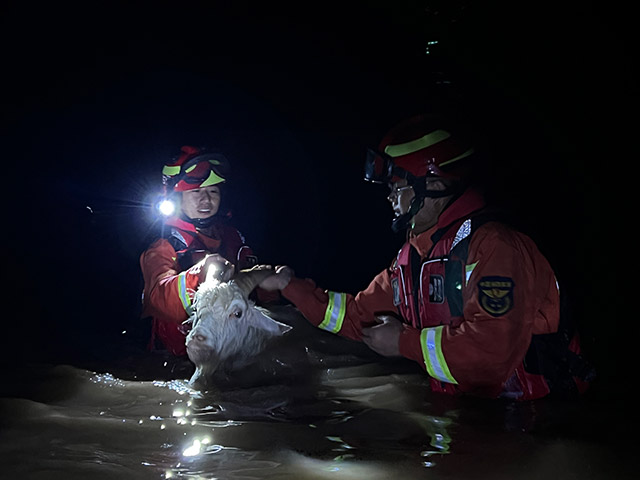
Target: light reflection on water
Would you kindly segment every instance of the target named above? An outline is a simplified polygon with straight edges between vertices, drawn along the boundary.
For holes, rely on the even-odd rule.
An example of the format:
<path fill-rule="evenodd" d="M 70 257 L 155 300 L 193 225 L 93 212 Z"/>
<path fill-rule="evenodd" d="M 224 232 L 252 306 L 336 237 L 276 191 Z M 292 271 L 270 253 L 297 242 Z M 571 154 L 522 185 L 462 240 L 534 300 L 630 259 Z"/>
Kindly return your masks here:
<path fill-rule="evenodd" d="M 67 366 L 36 365 L 25 367 L 2 390 L 0 401 L 0 454 L 2 478 L 47 479 L 277 479 L 376 479 L 469 478 L 505 479 L 564 478 L 630 478 L 617 446 L 608 446 L 600 429 L 611 424 L 599 420 L 592 410 L 577 415 L 575 406 L 543 402 L 524 404 L 453 399 L 428 394 L 424 374 L 405 364 L 342 356 L 334 351 L 326 354 L 311 370 L 264 379 L 256 378 L 220 383 L 215 391 L 201 392 L 191 388 L 183 378 L 133 380 L 139 373 L 118 374 Z M 151 359 L 162 369 L 166 360 L 159 357 Z"/>

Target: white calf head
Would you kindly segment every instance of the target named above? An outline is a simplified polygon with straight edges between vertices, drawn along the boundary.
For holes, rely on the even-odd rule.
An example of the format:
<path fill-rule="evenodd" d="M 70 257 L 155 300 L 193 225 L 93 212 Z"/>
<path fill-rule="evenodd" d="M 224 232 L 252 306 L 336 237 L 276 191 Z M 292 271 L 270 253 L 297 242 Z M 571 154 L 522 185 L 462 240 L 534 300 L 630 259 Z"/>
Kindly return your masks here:
<path fill-rule="evenodd" d="M 222 364 L 231 359 L 250 358 L 261 352 L 269 339 L 283 334 L 291 328 L 270 318 L 247 297 L 262 278 L 271 272 L 259 271 L 242 272 L 229 282 L 220 283 L 216 280 L 209 279 L 201 284 L 196 293 L 193 305 L 195 312 L 191 317 L 192 329 L 186 339 L 188 357 L 196 366 L 196 372 L 192 378 L 192 382 L 198 377 L 211 374 Z"/>

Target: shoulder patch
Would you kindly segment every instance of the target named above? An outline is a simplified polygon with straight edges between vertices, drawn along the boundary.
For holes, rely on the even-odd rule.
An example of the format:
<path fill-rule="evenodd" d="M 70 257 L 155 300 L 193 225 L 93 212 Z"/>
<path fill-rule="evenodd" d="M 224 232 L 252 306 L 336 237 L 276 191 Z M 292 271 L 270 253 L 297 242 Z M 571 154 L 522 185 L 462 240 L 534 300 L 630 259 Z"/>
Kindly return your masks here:
<path fill-rule="evenodd" d="M 493 276 L 481 277 L 478 283 L 478 300 L 483 309 L 492 316 L 497 317 L 505 314 L 513 307 L 514 301 L 514 289 L 515 285 L 512 279 L 508 277 Z"/>

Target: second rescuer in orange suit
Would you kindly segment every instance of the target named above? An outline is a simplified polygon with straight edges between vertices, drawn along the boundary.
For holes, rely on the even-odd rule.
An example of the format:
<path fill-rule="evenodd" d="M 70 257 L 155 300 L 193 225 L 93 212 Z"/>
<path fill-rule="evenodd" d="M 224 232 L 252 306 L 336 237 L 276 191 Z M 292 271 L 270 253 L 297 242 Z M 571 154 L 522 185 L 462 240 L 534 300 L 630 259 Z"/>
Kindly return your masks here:
<path fill-rule="evenodd" d="M 315 326 L 352 339 L 364 341 L 371 349 L 385 356 L 403 356 L 420 364 L 430 376 L 432 390 L 450 394 L 462 392 L 492 397 L 503 396 L 523 400 L 543 397 L 553 390 L 568 389 L 579 390 L 584 384 L 577 376 L 581 361 L 577 336 L 573 335 L 562 345 L 562 355 L 572 361 L 561 364 L 545 353 L 545 358 L 534 348 L 537 341 L 559 335 L 560 313 L 559 289 L 552 268 L 530 238 L 491 218 L 486 209 L 482 195 L 465 181 L 469 166 L 474 160 L 474 152 L 448 131 L 434 126 L 428 118 L 416 116 L 390 131 L 376 151 L 370 151 L 365 179 L 379 183 L 388 183 L 391 191 L 388 197 L 396 214 L 394 230 L 407 229 L 407 241 L 390 267 L 377 275 L 366 289 L 355 295 L 324 290 L 309 279 L 296 278 L 289 267 L 277 267 L 276 274 L 261 283 L 262 288 L 279 289 Z"/>
<path fill-rule="evenodd" d="M 144 279 L 143 314 L 152 318 L 150 349 L 158 343 L 175 356 L 186 355 L 185 339 L 191 325 L 186 322 L 192 313 L 191 306 L 194 293 L 200 283 L 204 281 L 210 266 L 228 266 L 228 273 L 254 265 L 256 261 L 252 251 L 239 231 L 228 222 L 221 208 L 223 186 L 227 180 L 229 168 L 228 161 L 222 153 L 184 145 L 179 155 L 163 167 L 163 181 L 166 196 L 175 200 L 178 204 L 176 211 L 169 215 L 164 222 L 164 235 L 152 243 L 139 259 Z M 265 301 L 275 300 L 275 296 L 266 292 L 258 292 L 259 299 Z"/>

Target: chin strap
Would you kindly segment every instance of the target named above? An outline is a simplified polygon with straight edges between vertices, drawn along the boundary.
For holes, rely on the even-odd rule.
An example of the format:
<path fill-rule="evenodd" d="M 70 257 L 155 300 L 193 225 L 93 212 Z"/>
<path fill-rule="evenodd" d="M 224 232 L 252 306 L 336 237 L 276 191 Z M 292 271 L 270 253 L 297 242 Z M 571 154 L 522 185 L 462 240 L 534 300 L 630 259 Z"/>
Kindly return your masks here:
<path fill-rule="evenodd" d="M 416 194 L 411 203 L 408 212 L 397 217 L 392 221 L 391 228 L 394 233 L 398 233 L 408 228 L 412 219 L 422 207 L 424 203 L 424 196 L 419 196 Z"/>
<path fill-rule="evenodd" d="M 426 185 L 426 177 L 414 177 L 409 179 L 409 184 L 413 188 L 415 195 L 406 213 L 399 216 L 392 221 L 391 227 L 394 233 L 400 232 L 408 228 L 412 219 L 420 210 L 423 207 L 425 198 L 440 198 L 452 195 L 457 195 L 464 190 L 464 186 L 461 182 L 457 182 L 448 187 L 443 190 L 427 190 Z"/>

